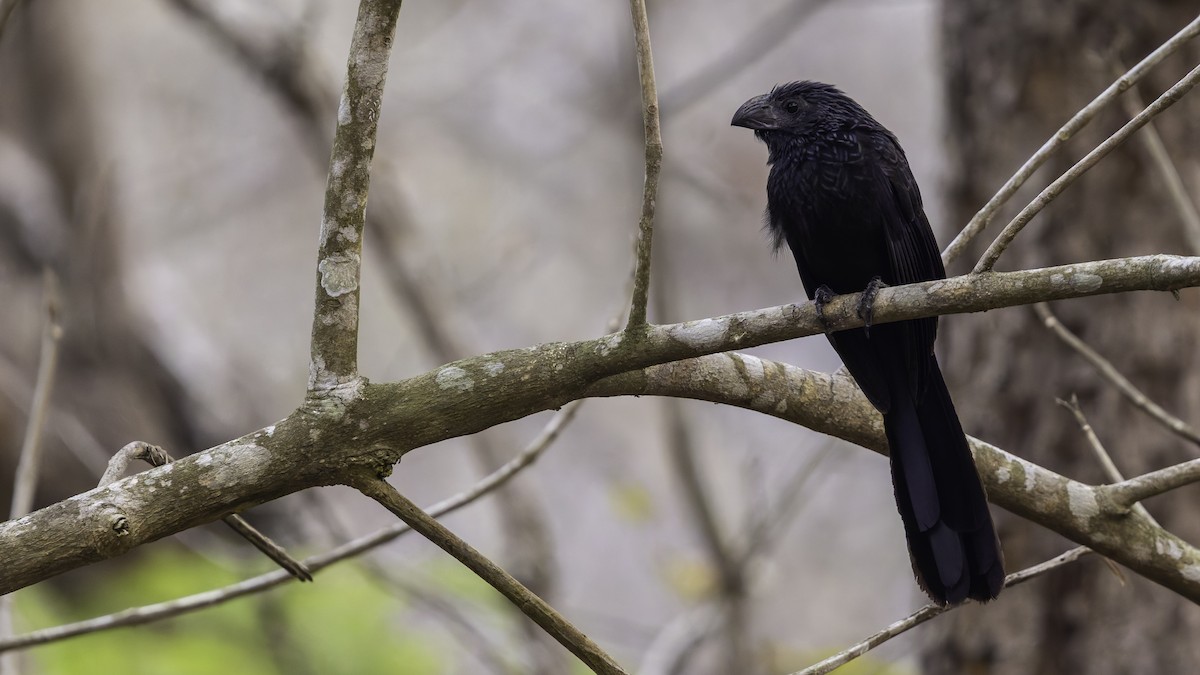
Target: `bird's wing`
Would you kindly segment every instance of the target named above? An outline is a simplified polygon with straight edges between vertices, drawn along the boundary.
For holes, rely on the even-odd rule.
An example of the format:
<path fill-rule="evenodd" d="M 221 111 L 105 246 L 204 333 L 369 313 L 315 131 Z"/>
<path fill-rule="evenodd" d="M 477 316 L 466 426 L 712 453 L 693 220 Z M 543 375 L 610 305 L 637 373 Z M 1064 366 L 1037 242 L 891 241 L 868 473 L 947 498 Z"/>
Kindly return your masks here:
<path fill-rule="evenodd" d="M 875 194 L 880 198 L 879 212 L 883 220 L 888 253 L 893 279 L 889 283 L 906 284 L 945 278 L 945 271 L 938 246 L 924 211 L 919 189 L 900 146 L 890 134 L 875 135 L 872 147 L 877 160 L 867 163 L 877 169 Z M 932 358 L 937 326 L 936 317 L 905 322 L 906 345 L 905 354 L 909 364 L 908 372 L 914 374 L 914 393 L 922 394 L 925 389 L 928 368 Z"/>

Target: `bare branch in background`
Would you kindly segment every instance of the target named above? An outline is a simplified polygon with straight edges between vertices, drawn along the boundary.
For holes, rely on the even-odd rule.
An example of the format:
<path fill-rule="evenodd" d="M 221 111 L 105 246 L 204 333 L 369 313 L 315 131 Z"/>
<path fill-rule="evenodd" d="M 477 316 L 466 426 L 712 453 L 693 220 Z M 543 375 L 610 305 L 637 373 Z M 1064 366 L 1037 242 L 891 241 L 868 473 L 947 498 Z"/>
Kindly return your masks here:
<path fill-rule="evenodd" d="M 336 85 L 317 67 L 308 48 L 309 33 L 294 26 L 281 26 L 273 34 L 265 36 L 259 30 L 250 30 L 224 18 L 218 13 L 216 3 L 209 0 L 172 0 L 168 2 L 224 45 L 247 69 L 263 79 L 304 123 L 309 130 L 308 137 L 311 154 L 317 162 L 323 163 L 329 160 L 337 98 Z"/>
<path fill-rule="evenodd" d="M 60 301 L 57 275 L 47 268 L 44 272 L 44 297 L 45 319 L 43 327 L 38 368 L 34 391 L 15 477 L 13 494 L 9 514 L 10 519 L 20 518 L 29 513 L 33 505 L 41 461 L 43 432 L 51 404 L 50 400 L 58 365 L 59 345 L 62 335 L 60 320 Z"/>
<path fill-rule="evenodd" d="M 955 609 L 964 605 L 941 606 L 930 604 L 923 607 L 904 619 L 891 624 L 879 632 L 819 663 L 792 674 L 793 675 L 823 675 L 863 655 L 891 639 L 935 617 Z M 1017 585 L 1070 563 L 1091 552 L 1087 547 L 1078 547 L 1040 564 L 1006 576 L 1004 587 L 1009 588 Z"/>
<path fill-rule="evenodd" d="M 775 504 L 770 507 L 752 522 L 744 537 L 738 542 L 741 564 L 748 568 L 756 557 L 764 555 L 772 542 L 777 540 L 782 531 L 800 512 L 812 491 L 805 489 L 808 483 L 827 459 L 833 456 L 837 441 L 829 438 L 824 446 L 809 457 L 791 476 L 780 491 L 780 496 Z"/>
<path fill-rule="evenodd" d="M 722 626 L 729 630 L 728 621 L 738 615 L 738 611 L 729 608 L 727 599 L 719 597 L 681 613 L 665 625 L 645 651 L 638 672 L 642 675 L 676 675 L 684 673 L 689 659 L 694 655 L 697 645 Z M 762 557 L 780 532 L 800 510 L 810 492 L 804 488 L 823 461 L 832 455 L 835 441 L 831 441 L 821 450 L 807 459 L 785 484 L 776 503 L 763 508 L 763 512 L 755 517 L 746 532 L 732 545 L 734 564 L 741 572 L 746 592 L 752 587 L 755 581 L 753 564 L 756 558 Z"/>
<path fill-rule="evenodd" d="M 645 172 L 642 204 L 635 250 L 636 263 L 633 294 L 626 331 L 641 329 L 647 322 L 647 307 L 649 294 L 652 239 L 660 172 L 663 152 L 656 84 L 645 0 L 630 0 L 635 36 L 637 59 L 641 92 L 645 142 Z"/>
<path fill-rule="evenodd" d="M 0 39 L 2 39 L 9 20 L 13 11 L 22 0 L 0 0 Z"/>
<path fill-rule="evenodd" d="M 943 253 L 943 260 L 948 264 L 960 256 L 968 244 L 986 228 L 999 210 L 1050 156 L 1093 119 L 1099 111 L 1144 77 L 1148 71 L 1172 53 L 1176 52 L 1200 32 L 1200 16 L 1174 35 L 1114 82 L 1078 112 L 1043 144 L 980 210 L 946 248 Z"/>
<path fill-rule="evenodd" d="M 463 652 L 472 654 L 479 663 L 486 668 L 486 672 L 504 675 L 519 675 L 530 672 L 510 662 L 504 655 L 504 648 L 494 640 L 461 608 L 435 591 L 393 572 L 374 560 L 364 557 L 358 561 L 362 568 L 376 583 L 405 598 L 414 605 L 425 609 L 447 627 L 448 631 L 457 635 L 457 641 Z"/>
<path fill-rule="evenodd" d="M 682 675 L 688 657 L 694 654 L 697 649 L 707 636 L 720 628 L 723 622 L 721 609 L 718 602 L 710 602 L 676 616 L 664 626 L 647 649 L 636 672 L 640 675 Z"/>
<path fill-rule="evenodd" d="M 1143 393 L 1118 371 L 1113 364 L 1064 326 L 1045 303 L 1036 303 L 1033 307 L 1045 326 L 1092 365 L 1102 377 L 1115 386 L 1121 394 L 1137 408 L 1159 422 L 1170 431 L 1196 445 L 1200 445 L 1200 433 L 1189 424 L 1166 411 Z"/>
<path fill-rule="evenodd" d="M 356 488 L 379 503 L 405 522 L 412 528 L 437 545 L 491 585 L 595 672 L 601 675 L 625 675 L 625 671 L 596 644 L 541 599 L 531 593 L 515 579 L 410 501 L 384 480 L 376 477 L 362 476 L 353 483 Z"/>
<path fill-rule="evenodd" d="M 371 163 L 374 153 L 383 92 L 401 0 L 361 0 L 347 62 L 347 78 L 339 107 L 322 218 L 312 336 L 309 391 L 321 391 L 352 384 L 358 377 L 357 359 L 362 242 Z"/>
<path fill-rule="evenodd" d="M 1184 226 L 1185 237 L 1193 253 L 1200 254 L 1200 213 L 1185 186 L 1176 166 L 1152 121 L 1147 124 L 1140 137 L 1155 165 L 1159 170 L 1170 195 L 1176 206 Z M 1146 107 L 1135 87 L 1131 87 L 1122 101 L 1126 113 L 1132 118 Z M 1118 64 L 1118 68 L 1124 68 Z"/>
<path fill-rule="evenodd" d="M 43 431 L 51 408 L 51 399 L 57 368 L 62 330 L 60 320 L 60 298 L 57 275 L 47 267 L 43 272 L 44 304 L 45 317 L 43 325 L 38 369 L 23 441 L 15 474 L 9 519 L 18 519 L 29 513 L 33 506 L 41 464 Z M 0 640 L 14 635 L 12 596 L 0 597 Z M 15 673 L 19 671 L 19 663 L 15 657 L 0 658 L 0 673 Z M 0 16 L 0 31 L 16 0 L 11 0 Z"/>
<path fill-rule="evenodd" d="M 1114 483 L 1123 482 L 1125 479 L 1093 429 L 1079 405 L 1078 398 L 1073 394 L 1071 400 L 1067 401 L 1057 398 L 1057 403 L 1072 413 L 1088 441 L 1108 479 Z M 1132 507 L 1138 514 L 1156 527 L 1162 527 L 1145 508 L 1142 504 L 1138 503 Z"/>
<path fill-rule="evenodd" d="M 794 34 L 798 27 L 832 0 L 791 0 L 783 3 L 742 36 L 735 45 L 721 53 L 677 84 L 665 90 L 661 99 L 661 109 L 672 115 L 677 115 L 701 100 L 714 89 L 731 81 L 734 77 L 781 45 Z"/>
<path fill-rule="evenodd" d="M 1002 231 L 988 248 L 974 268 L 973 273 L 990 272 L 998 259 L 1028 222 L 1060 194 L 1066 188 L 1152 119 L 1179 100 L 1200 81 L 1200 66 L 1197 66 L 1147 107 L 1079 161 L 1046 188 L 1017 215 Z"/>
<path fill-rule="evenodd" d="M 752 665 L 749 626 L 746 610 L 746 581 L 743 560 L 731 550 L 729 541 L 719 526 L 713 502 L 710 496 L 695 455 L 695 449 L 679 399 L 669 398 L 664 401 L 668 430 L 668 450 L 674 470 L 679 479 L 688 509 L 707 555 L 717 573 L 716 591 L 722 611 L 723 635 L 726 645 L 726 672 L 751 672 Z"/>
<path fill-rule="evenodd" d="M 750 675 L 758 670 L 751 655 L 751 626 L 748 617 L 745 558 L 736 554 L 731 541 L 720 525 L 715 503 L 696 452 L 696 445 L 683 407 L 679 399 L 667 398 L 662 402 L 667 434 L 666 445 L 668 459 L 682 491 L 685 509 L 699 538 L 710 565 L 717 572 L 713 597 L 706 605 L 720 606 L 721 637 L 724 644 L 724 671 Z M 656 271 L 658 280 L 651 290 L 655 311 L 661 320 L 675 318 L 674 293 L 677 277 L 674 265 L 674 248 L 666 245 L 659 254 Z"/>

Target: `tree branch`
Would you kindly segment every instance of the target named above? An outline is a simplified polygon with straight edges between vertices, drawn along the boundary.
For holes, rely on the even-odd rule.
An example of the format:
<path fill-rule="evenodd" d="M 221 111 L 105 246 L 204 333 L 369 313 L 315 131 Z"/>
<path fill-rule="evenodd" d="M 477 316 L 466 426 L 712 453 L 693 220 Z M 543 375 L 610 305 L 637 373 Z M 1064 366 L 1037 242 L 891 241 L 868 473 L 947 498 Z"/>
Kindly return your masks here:
<path fill-rule="evenodd" d="M 244 596 L 264 592 L 294 579 L 291 575 L 276 570 L 226 587 L 156 604 L 133 608 L 100 617 L 31 632 L 11 639 L 0 639 L 0 653 L 29 647 L 114 628 L 142 625 L 222 604 Z M 517 456 L 467 490 L 434 504 L 427 510 L 433 517 L 441 517 L 468 505 L 499 488 L 532 463 L 551 445 L 574 415 L 582 401 L 576 401 L 563 407 L 532 442 Z M 303 563 L 312 572 L 360 555 L 386 544 L 411 531 L 407 524 L 400 523 L 353 540 L 326 553 L 308 558 Z"/>
<path fill-rule="evenodd" d="M 1145 474 L 1122 482 L 1096 488 L 1104 495 L 1122 508 L 1130 508 L 1142 500 L 1200 481 L 1200 459 L 1195 459 Z M 1200 566 L 1195 571 L 1200 576 Z"/>
<path fill-rule="evenodd" d="M 555 408 L 597 392 L 593 385 L 603 378 L 660 364 L 824 332 L 811 302 L 746 312 L 678 324 L 650 326 L 638 342 L 624 342 L 622 333 L 587 340 L 503 351 L 464 359 L 400 382 L 381 384 L 358 382 L 335 397 L 313 398 L 282 422 L 217 447 L 54 504 L 21 519 L 0 524 L 0 559 L 13 561 L 0 570 L 0 593 L 6 593 L 80 566 L 119 555 L 139 545 L 308 487 L 343 482 L 359 467 L 386 468 L 410 450 Z M 879 323 L 959 312 L 978 311 L 1037 301 L 1137 290 L 1170 290 L 1200 284 L 1200 258 L 1159 255 L 1085 263 L 1017 272 L 980 274 L 882 289 L 877 296 L 875 321 Z M 855 310 L 859 294 L 835 297 L 823 311 L 831 331 L 863 325 Z M 1023 491 L 1011 487 L 1001 504 L 1031 518 L 1044 506 L 1036 498 L 1023 505 Z M 841 437 L 881 447 L 882 435 L 857 433 L 863 422 L 849 421 L 839 427 Z M 1066 518 L 1071 524 L 1062 527 L 1083 538 L 1087 525 L 1056 512 L 1047 519 Z M 817 396 L 811 408 L 842 414 Z M 1023 463 L 1003 459 L 1005 470 L 1024 473 Z M 739 400 L 738 391 L 714 391 L 706 395 Z M 830 421 L 807 418 L 814 429 L 830 429 Z M 1066 490 L 1066 480 L 1047 472 L 1049 480 Z M 1190 583 L 1200 598 L 1200 576 Z M 128 528 L 113 528 L 119 518 Z"/>
<path fill-rule="evenodd" d="M 791 675 L 823 675 L 863 655 L 893 638 L 933 618 L 964 605 L 941 606 L 930 604 L 923 607 L 907 617 L 890 625 L 873 635 L 837 654 Z M 1004 587 L 1008 588 L 1024 582 L 1070 563 L 1091 552 L 1085 547 L 1081 546 L 1034 566 L 1006 576 Z"/>
<path fill-rule="evenodd" d="M 647 324 L 647 309 L 650 278 L 651 248 L 658 187 L 663 151 L 654 70 L 645 0 L 630 0 L 635 36 L 641 93 L 645 141 L 645 173 L 642 205 L 635 250 L 636 262 L 633 295 L 626 330 L 637 330 Z"/>
<path fill-rule="evenodd" d="M 990 272 L 1000 256 L 1030 220 L 1071 184 L 1152 119 L 1179 100 L 1200 81 L 1200 66 L 1197 66 L 1151 104 L 1090 152 L 1046 188 L 1017 215 L 1002 231 L 988 248 L 974 268 L 973 273 Z"/>
<path fill-rule="evenodd" d="M 57 368 L 62 329 L 59 318 L 60 304 L 57 276 L 47 268 L 44 273 L 44 298 L 45 320 L 43 327 L 38 369 L 23 441 L 16 469 L 9 518 L 19 518 L 29 513 L 32 507 L 38 482 L 38 475 L 41 462 L 42 438 L 45 423 L 50 411 L 50 400 Z"/>
<path fill-rule="evenodd" d="M 1117 502 L 1123 496 L 1109 492 L 1117 486 L 1090 486 L 1067 478 L 968 436 L 989 500 L 1013 513 L 1069 538 L 1192 600 L 1200 603 L 1200 551 L 1184 540 L 1149 523 Z M 614 376 L 592 386 L 586 394 L 593 396 L 656 395 L 692 398 L 738 406 L 781 418 L 885 454 L 887 446 L 881 418 L 850 378 L 813 372 L 739 353 L 707 356 L 690 362 L 672 363 Z M 1185 479 L 1173 473 L 1155 484 L 1155 493 L 1180 484 Z M 1126 481 L 1138 490 L 1146 489 L 1144 477 Z M 1200 473 L 1200 467 L 1188 466 L 1193 473 Z"/>
<path fill-rule="evenodd" d="M 2 38 L 12 13 L 21 0 L 0 0 L 0 38 Z"/>
<path fill-rule="evenodd" d="M 1099 438 L 1080 407 L 1077 396 L 1072 395 L 1070 402 L 1060 399 L 1056 399 L 1057 403 L 1072 413 L 1085 436 L 1096 457 L 1109 480 L 1114 483 L 1122 482 L 1126 480 Z M 1131 505 L 1138 515 L 1155 527 L 1162 527 L 1141 503 Z"/>
<path fill-rule="evenodd" d="M 47 267 L 44 271 L 44 300 L 45 320 L 43 324 L 38 369 L 23 441 L 15 473 L 9 519 L 24 517 L 32 508 L 37 488 L 42 452 L 42 437 L 46 421 L 50 413 L 51 399 L 57 368 L 62 330 L 59 318 L 60 304 L 57 275 Z M 6 639 L 14 634 L 12 597 L 0 597 L 0 639 Z M 0 659 L 0 673 L 16 673 L 21 670 L 18 660 L 7 656 Z M 0 13 L 0 32 L 8 13 L 15 4 L 14 0 Z"/>
<path fill-rule="evenodd" d="M 1177 168 L 1153 123 L 1148 123 L 1140 136 L 1153 162 L 1157 166 L 1179 214 L 1184 227 L 1185 238 L 1194 254 L 1200 254 L 1200 213 L 1187 190 Z M 1131 88 L 1123 101 L 1123 106 L 1127 114 L 1133 119 L 1146 106 L 1135 88 Z"/>
<path fill-rule="evenodd" d="M 1099 111 L 1143 78 L 1148 71 L 1172 53 L 1176 52 L 1200 32 L 1200 15 L 1170 39 L 1157 48 L 1115 81 L 1069 120 L 1048 139 L 978 212 L 946 248 L 941 256 L 947 264 L 959 257 L 973 239 L 986 228 L 999 210 L 1054 152 L 1091 121 Z"/>
<path fill-rule="evenodd" d="M 383 91 L 401 0 L 361 0 L 347 63 L 347 77 L 339 108 L 323 212 L 316 279 L 316 294 L 312 334 L 309 391 L 320 391 L 351 383 L 358 377 L 357 362 L 358 318 L 362 244 L 371 162 L 374 152 Z"/>
<path fill-rule="evenodd" d="M 1074 350 L 1094 367 L 1100 375 L 1116 387 L 1119 392 L 1137 408 L 1159 422 L 1169 430 L 1196 445 L 1200 445 L 1200 433 L 1184 421 L 1168 412 L 1143 393 L 1118 371 L 1114 365 L 1063 325 L 1052 312 L 1046 303 L 1038 303 L 1033 306 L 1035 311 L 1046 327 L 1057 337 Z"/>
<path fill-rule="evenodd" d="M 382 505 L 418 532 L 455 558 L 492 586 L 595 672 L 602 675 L 625 675 L 625 671 L 597 645 L 540 598 L 532 593 L 515 579 L 402 495 L 382 478 L 359 474 L 353 482 L 353 486 Z"/>

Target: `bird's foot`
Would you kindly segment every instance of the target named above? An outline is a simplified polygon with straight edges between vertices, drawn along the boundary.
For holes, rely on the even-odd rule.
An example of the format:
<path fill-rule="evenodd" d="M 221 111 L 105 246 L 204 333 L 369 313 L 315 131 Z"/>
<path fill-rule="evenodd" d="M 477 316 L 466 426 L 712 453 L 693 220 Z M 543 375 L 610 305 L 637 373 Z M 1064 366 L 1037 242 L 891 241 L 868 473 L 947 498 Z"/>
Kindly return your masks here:
<path fill-rule="evenodd" d="M 869 329 L 873 323 L 874 303 L 879 290 L 884 287 L 888 287 L 886 283 L 882 282 L 880 276 L 876 276 L 871 279 L 863 293 L 857 308 L 857 314 L 864 322 L 864 328 L 869 337 Z"/>
<path fill-rule="evenodd" d="M 818 321 L 821 325 L 825 332 L 829 333 L 829 324 L 824 314 L 824 308 L 837 295 L 826 285 L 822 285 L 814 292 L 813 299 Z"/>

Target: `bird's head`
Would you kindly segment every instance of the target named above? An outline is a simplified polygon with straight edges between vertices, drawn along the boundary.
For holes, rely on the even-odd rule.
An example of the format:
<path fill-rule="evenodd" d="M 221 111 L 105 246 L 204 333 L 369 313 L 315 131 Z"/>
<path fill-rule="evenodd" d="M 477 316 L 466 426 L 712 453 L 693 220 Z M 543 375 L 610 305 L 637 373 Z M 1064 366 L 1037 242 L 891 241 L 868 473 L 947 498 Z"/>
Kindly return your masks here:
<path fill-rule="evenodd" d="M 754 130 L 756 135 L 769 144 L 774 140 L 781 140 L 788 136 L 802 136 L 814 132 L 834 130 L 860 120 L 871 120 L 870 116 L 854 101 L 832 85 L 810 81 L 800 81 L 777 86 L 768 93 L 752 98 L 739 107 L 731 121 L 732 125 Z"/>

